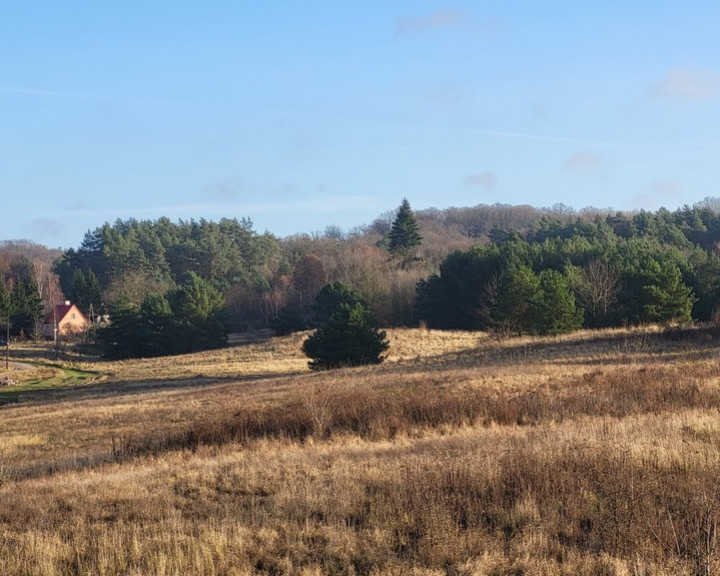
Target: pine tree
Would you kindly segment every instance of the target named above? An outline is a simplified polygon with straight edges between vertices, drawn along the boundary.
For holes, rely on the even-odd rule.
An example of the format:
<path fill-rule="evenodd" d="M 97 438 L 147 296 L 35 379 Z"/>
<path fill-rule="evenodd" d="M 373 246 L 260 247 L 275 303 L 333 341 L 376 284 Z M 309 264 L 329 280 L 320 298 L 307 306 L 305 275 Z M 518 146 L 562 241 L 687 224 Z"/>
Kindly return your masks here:
<path fill-rule="evenodd" d="M 208 282 L 193 272 L 188 272 L 179 288 L 170 294 L 170 301 L 175 324 L 176 351 L 187 352 L 220 347 L 227 341 L 227 329 L 224 314 L 224 303 L 221 293 Z"/>
<path fill-rule="evenodd" d="M 76 269 L 73 275 L 72 282 L 72 288 L 70 294 L 73 301 L 84 314 L 89 314 L 90 309 L 98 310 L 102 301 L 102 293 L 98 279 L 93 270 L 89 268 L 86 275 L 80 269 Z"/>
<path fill-rule="evenodd" d="M 542 294 L 539 278 L 529 266 L 521 264 L 512 264 L 500 277 L 495 304 L 491 312 L 491 317 L 497 331 L 503 335 L 530 333 L 534 333 L 537 315 L 538 304 Z"/>
<path fill-rule="evenodd" d="M 535 324 L 535 330 L 540 334 L 558 334 L 570 332 L 578 329 L 582 326 L 583 318 L 583 310 L 576 306 L 575 296 L 571 288 L 567 277 L 556 270 L 546 269 L 539 274 L 541 293 L 537 305 Z"/>
<path fill-rule="evenodd" d="M 4 283 L 0 282 L 0 322 L 1 322 L 0 326 L 4 326 L 9 319 L 11 311 L 11 306 L 10 293 L 6 287 Z"/>
<path fill-rule="evenodd" d="M 112 359 L 120 359 L 143 356 L 143 350 L 144 342 L 138 337 L 141 324 L 140 310 L 138 305 L 134 304 L 127 296 L 122 296 L 111 306 L 111 323 L 98 331 L 97 338 L 106 357 Z"/>
<path fill-rule="evenodd" d="M 33 278 L 28 276 L 17 281 L 14 286 L 10 294 L 11 328 L 14 334 L 21 334 L 27 337 L 36 337 L 38 332 L 39 324 L 43 314 L 43 304 L 38 292 L 37 284 Z"/>
<path fill-rule="evenodd" d="M 382 355 L 388 348 L 385 332 L 378 329 L 371 315 L 365 306 L 359 303 L 352 304 L 341 303 L 327 322 L 323 323 L 303 344 L 303 351 L 311 360 L 309 367 L 314 370 L 382 363 L 384 359 Z"/>
<path fill-rule="evenodd" d="M 316 296 L 316 301 L 313 307 L 315 325 L 320 325 L 328 321 L 332 315 L 342 303 L 352 305 L 359 304 L 366 306 L 365 300 L 355 291 L 351 289 L 341 282 L 336 281 L 326 285 L 322 289 Z"/>
<path fill-rule="evenodd" d="M 389 243 L 388 248 L 392 255 L 400 258 L 404 266 L 417 259 L 415 249 L 421 244 L 422 238 L 419 232 L 419 228 L 413 212 L 407 199 L 403 199 L 393 223 L 388 236 Z"/>

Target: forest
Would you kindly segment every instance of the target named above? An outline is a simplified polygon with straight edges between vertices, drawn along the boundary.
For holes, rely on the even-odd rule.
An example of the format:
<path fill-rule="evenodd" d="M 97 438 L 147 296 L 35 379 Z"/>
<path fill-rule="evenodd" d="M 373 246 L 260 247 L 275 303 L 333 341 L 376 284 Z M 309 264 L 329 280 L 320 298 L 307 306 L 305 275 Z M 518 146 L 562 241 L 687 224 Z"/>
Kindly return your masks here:
<path fill-rule="evenodd" d="M 223 219 L 219 221 L 119 220 L 88 231 L 79 247 L 62 252 L 24 241 L 0 242 L 0 318 L 15 337 L 36 338 L 40 321 L 56 302 L 71 299 L 92 319 L 114 319 L 94 337 L 110 357 L 179 353 L 221 346 L 228 333 L 271 327 L 285 332 L 318 326 L 314 313 L 316 296 L 328 284 L 339 281 L 357 293 L 381 327 L 427 326 L 432 328 L 492 331 L 500 336 L 562 333 L 581 328 L 596 328 L 656 323 L 664 326 L 715 320 L 720 292 L 720 200 L 707 198 L 691 207 L 629 213 L 588 208 L 578 212 L 561 204 L 549 208 L 497 205 L 413 211 L 407 201 L 369 224 L 346 232 L 332 226 L 320 233 L 281 237 L 255 231 L 249 219 Z"/>

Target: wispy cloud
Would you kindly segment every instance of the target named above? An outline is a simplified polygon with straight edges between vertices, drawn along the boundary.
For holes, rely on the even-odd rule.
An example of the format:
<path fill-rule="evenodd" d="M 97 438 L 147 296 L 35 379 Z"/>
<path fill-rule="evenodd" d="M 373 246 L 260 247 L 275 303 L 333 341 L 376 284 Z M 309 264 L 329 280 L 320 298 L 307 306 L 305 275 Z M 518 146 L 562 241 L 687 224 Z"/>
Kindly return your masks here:
<path fill-rule="evenodd" d="M 245 189 L 245 187 L 242 182 L 232 179 L 221 181 L 206 184 L 203 190 L 201 198 L 206 199 L 211 199 L 223 203 L 234 201 L 241 196 Z"/>
<path fill-rule="evenodd" d="M 469 175 L 464 179 L 465 186 L 473 188 L 479 188 L 486 191 L 491 191 L 495 189 L 497 184 L 497 177 L 495 171 L 485 171 Z"/>
<path fill-rule="evenodd" d="M 702 100 L 714 99 L 720 96 L 720 75 L 708 71 L 689 68 L 675 68 L 670 70 L 666 76 L 651 87 L 650 96 L 669 99 Z"/>
<path fill-rule="evenodd" d="M 678 181 L 672 180 L 653 181 L 648 187 L 646 192 L 633 196 L 632 203 L 634 208 L 654 209 L 664 205 L 667 202 L 681 198 L 683 194 L 683 190 L 681 185 Z"/>
<path fill-rule="evenodd" d="M 428 102 L 435 106 L 451 110 L 457 110 L 467 108 L 472 100 L 472 96 L 468 91 L 455 89 L 441 89 L 428 94 L 427 99 Z"/>
<path fill-rule="evenodd" d="M 272 189 L 265 195 L 267 199 L 276 200 L 298 200 L 303 198 L 304 194 L 300 186 L 289 182 L 286 182 Z"/>
<path fill-rule="evenodd" d="M 444 28 L 460 24 L 465 20 L 465 14 L 459 11 L 447 10 L 438 10 L 426 16 L 420 17 L 410 17 L 398 19 L 395 24 L 395 37 L 398 38 L 408 34 L 433 29 Z"/>
<path fill-rule="evenodd" d="M 667 180 L 665 181 L 656 181 L 651 184 L 649 188 L 650 192 L 654 197 L 667 199 L 672 198 L 676 198 L 682 195 L 682 188 L 680 182 L 673 180 Z"/>
<path fill-rule="evenodd" d="M 338 115 L 311 113 L 300 111 L 252 107 L 244 108 L 239 106 L 232 109 L 236 112 L 243 112 L 256 115 L 260 114 L 283 118 L 300 118 L 318 121 L 371 126 L 429 133 L 462 133 L 523 140 L 534 140 L 551 143 L 570 143 L 603 146 L 618 146 L 618 142 L 603 141 L 567 136 L 508 131 L 479 128 L 441 128 L 419 125 L 394 123 L 381 120 Z M 206 108 L 207 109 L 224 109 L 210 105 L 183 101 L 125 97 L 49 90 L 41 90 L 12 86 L 0 86 L 0 93 L 85 100 L 151 105 Z M 461 105 L 463 100 L 468 101 L 471 94 L 461 91 L 435 94 L 436 102 L 444 101 L 446 105 Z"/>
<path fill-rule="evenodd" d="M 30 224 L 30 228 L 39 236 L 43 237 L 56 238 L 61 236 L 64 231 L 64 226 L 62 222 L 54 219 L 34 219 Z"/>
<path fill-rule="evenodd" d="M 603 165 L 603 158 L 600 154 L 586 153 L 577 153 L 563 162 L 563 168 L 568 172 L 577 174 L 591 172 Z"/>

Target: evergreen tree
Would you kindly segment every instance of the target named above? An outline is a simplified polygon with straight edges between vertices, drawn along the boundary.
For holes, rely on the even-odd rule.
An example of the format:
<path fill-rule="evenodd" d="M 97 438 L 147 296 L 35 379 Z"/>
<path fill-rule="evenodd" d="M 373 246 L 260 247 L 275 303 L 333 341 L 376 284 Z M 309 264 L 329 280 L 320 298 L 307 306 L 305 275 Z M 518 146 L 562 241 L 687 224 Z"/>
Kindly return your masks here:
<path fill-rule="evenodd" d="M 189 272 L 180 287 L 171 294 L 172 312 L 176 323 L 175 330 L 176 346 L 179 352 L 187 352 L 220 347 L 226 342 L 227 332 L 224 317 L 224 302 L 221 294 L 208 282 L 193 272 Z"/>
<path fill-rule="evenodd" d="M 414 214 L 407 199 L 403 199 L 396 216 L 392 224 L 388 237 L 389 241 L 388 248 L 392 255 L 400 258 L 404 266 L 417 258 L 415 249 L 421 244 L 422 238 L 419 232 L 419 228 Z"/>
<path fill-rule="evenodd" d="M 4 283 L 0 282 L 0 326 L 4 327 L 9 319 L 11 311 L 10 293 L 7 289 Z"/>
<path fill-rule="evenodd" d="M 491 312 L 491 316 L 496 329 L 503 334 L 515 333 L 519 335 L 525 333 L 531 333 L 536 331 L 537 314 L 542 293 L 539 278 L 529 266 L 513 264 L 501 276 L 497 292 L 495 304 Z"/>
<path fill-rule="evenodd" d="M 278 315 L 274 320 L 270 322 L 270 328 L 272 328 L 276 336 L 283 336 L 298 332 L 306 329 L 307 326 L 301 315 L 296 311 L 285 305 L 279 312 Z"/>
<path fill-rule="evenodd" d="M 138 328 L 135 335 L 140 353 L 139 357 L 152 357 L 177 353 L 178 349 L 177 332 L 171 308 L 167 299 L 163 296 L 152 292 L 145 298 L 140 307 Z"/>
<path fill-rule="evenodd" d="M 303 352 L 312 359 L 309 363 L 310 368 L 315 370 L 380 363 L 384 359 L 382 355 L 388 348 L 385 332 L 379 330 L 366 307 L 359 303 L 352 304 L 342 303 L 337 308 L 328 321 L 322 324 L 303 344 Z"/>
<path fill-rule="evenodd" d="M 43 304 L 39 294 L 37 284 L 32 277 L 28 276 L 16 282 L 10 294 L 10 303 L 11 329 L 12 333 L 18 335 L 22 334 L 29 337 L 36 337 L 41 319 L 43 315 Z"/>
<path fill-rule="evenodd" d="M 102 293 L 98 279 L 94 272 L 90 268 L 85 275 L 80 269 L 76 269 L 73 275 L 70 296 L 72 300 L 84 314 L 88 315 L 91 307 L 97 312 L 102 301 Z"/>
<path fill-rule="evenodd" d="M 646 271 L 647 277 L 647 282 L 642 289 L 643 298 L 642 309 L 645 320 L 653 322 L 665 323 L 676 322 L 687 322 L 691 320 L 691 313 L 695 298 L 691 289 L 683 283 L 679 268 L 671 263 L 651 261 L 650 265 Z"/>
<path fill-rule="evenodd" d="M 11 321 L 11 310 L 10 293 L 3 282 L 0 282 L 0 339 L 4 340 L 9 330 L 9 325 Z"/>
<path fill-rule="evenodd" d="M 582 325 L 583 319 L 583 310 L 576 307 L 575 296 L 571 289 L 570 284 L 566 276 L 552 269 L 545 269 L 539 275 L 541 293 L 537 302 L 535 318 L 535 327 L 537 332 L 541 334 L 557 334 L 569 332 L 579 329 Z"/>
<path fill-rule="evenodd" d="M 143 356 L 143 341 L 137 337 L 141 321 L 139 306 L 135 305 L 127 296 L 119 299 L 110 307 L 110 323 L 98 331 L 97 336 L 98 342 L 101 346 L 106 357 L 112 359 L 120 359 Z"/>
<path fill-rule="evenodd" d="M 313 307 L 314 317 L 316 325 L 320 325 L 328 321 L 337 308 L 342 304 L 347 304 L 351 305 L 360 304 L 366 307 L 366 302 L 357 292 L 349 288 L 341 282 L 337 281 L 323 287 L 316 297 L 316 301 Z"/>
<path fill-rule="evenodd" d="M 443 329 L 482 330 L 487 329 L 490 323 L 489 313 L 496 295 L 495 281 L 498 277 L 500 268 L 500 252 L 494 247 L 476 247 L 466 251 L 454 251 L 441 263 L 439 275 L 433 275 L 417 284 L 416 314 L 419 320 L 426 322 L 430 327 Z"/>

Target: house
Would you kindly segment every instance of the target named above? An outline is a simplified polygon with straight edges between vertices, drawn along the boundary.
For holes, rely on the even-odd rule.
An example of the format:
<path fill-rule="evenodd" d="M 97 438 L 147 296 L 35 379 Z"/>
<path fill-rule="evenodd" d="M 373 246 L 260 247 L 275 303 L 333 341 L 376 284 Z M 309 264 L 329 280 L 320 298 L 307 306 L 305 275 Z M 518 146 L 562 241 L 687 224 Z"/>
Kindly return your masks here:
<path fill-rule="evenodd" d="M 53 310 L 49 312 L 42 324 L 41 329 L 42 335 L 46 338 L 54 339 L 55 335 L 55 329 L 57 326 L 57 335 L 64 335 L 82 332 L 88 329 L 90 322 L 77 306 L 66 300 L 64 304 L 56 305 Z"/>

